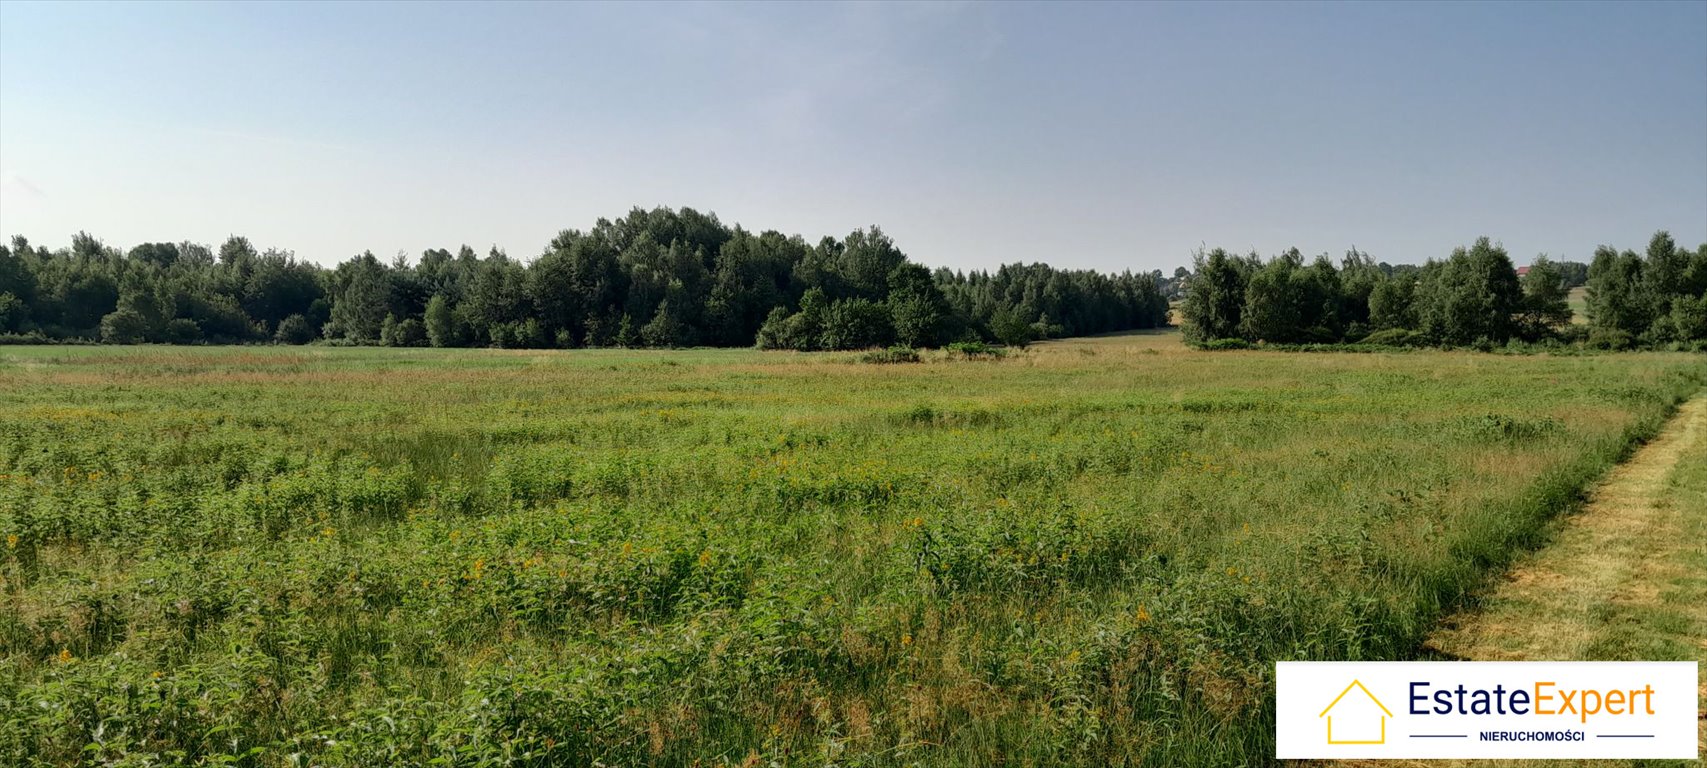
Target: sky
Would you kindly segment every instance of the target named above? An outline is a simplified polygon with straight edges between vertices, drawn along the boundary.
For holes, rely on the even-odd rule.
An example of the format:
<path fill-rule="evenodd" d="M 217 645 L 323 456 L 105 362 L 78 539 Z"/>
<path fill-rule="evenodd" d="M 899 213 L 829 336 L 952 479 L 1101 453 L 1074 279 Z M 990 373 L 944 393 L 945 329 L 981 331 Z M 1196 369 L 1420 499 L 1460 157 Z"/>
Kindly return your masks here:
<path fill-rule="evenodd" d="M 1641 249 L 1655 229 L 1669 229 L 1686 246 L 1707 241 L 1707 3 L 1095 3 L 670 4 L 492 3 L 27 3 L 0 1 L 0 235 L 58 248 L 83 229 L 120 248 L 150 241 L 222 242 L 230 233 L 328 265 L 369 249 L 383 257 L 466 243 L 532 259 L 556 233 L 639 207 L 692 207 L 749 228 L 823 237 L 878 224 L 918 263 L 972 270 L 1021 260 L 1108 271 L 1174 269 L 1200 247 L 1340 254 L 1354 246 L 1381 261 L 1419 263 L 1485 235 L 1503 243 L 1520 265 L 1538 253 L 1586 261 L 1598 243 Z"/>

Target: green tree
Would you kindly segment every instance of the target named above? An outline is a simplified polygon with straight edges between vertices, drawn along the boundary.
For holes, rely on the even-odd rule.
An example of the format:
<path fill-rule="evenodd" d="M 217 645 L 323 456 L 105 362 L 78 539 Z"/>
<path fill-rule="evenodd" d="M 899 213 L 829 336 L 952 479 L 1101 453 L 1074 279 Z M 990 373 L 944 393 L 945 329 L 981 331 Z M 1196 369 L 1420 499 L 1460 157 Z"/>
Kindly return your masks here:
<path fill-rule="evenodd" d="M 331 323 L 336 335 L 361 343 L 374 343 L 380 341 L 382 327 L 389 313 L 389 282 L 386 276 L 386 269 L 370 251 L 341 264 L 334 273 L 333 280 L 337 288 L 333 292 Z"/>
<path fill-rule="evenodd" d="M 433 347 L 445 347 L 456 346 L 458 342 L 454 317 L 449 301 L 441 294 L 436 294 L 428 301 L 424 316 L 425 334 Z"/>
<path fill-rule="evenodd" d="M 1521 307 L 1521 290 L 1513 267 L 1504 249 L 1482 236 L 1468 249 L 1458 247 L 1447 261 L 1426 264 L 1416 290 L 1416 303 L 1421 330 L 1441 344 L 1463 345 L 1481 340 L 1502 343 L 1514 335 L 1516 314 Z"/>
<path fill-rule="evenodd" d="M 1250 276 L 1244 290 L 1245 302 L 1240 314 L 1239 334 L 1245 339 L 1275 342 L 1295 342 L 1303 337 L 1307 297 L 1301 255 L 1295 248 L 1273 260 Z"/>
<path fill-rule="evenodd" d="M 897 342 L 910 347 L 935 346 L 938 342 L 938 336 L 949 315 L 947 300 L 933 281 L 929 271 L 921 265 L 906 263 L 895 267 L 888 277 L 888 297 L 886 301 L 891 325 Z"/>
<path fill-rule="evenodd" d="M 1567 301 L 1568 290 L 1565 286 L 1565 278 L 1561 269 L 1544 254 L 1537 256 L 1522 280 L 1523 295 L 1522 308 L 1518 324 L 1519 333 L 1526 339 L 1535 340 L 1554 334 L 1557 328 L 1570 324 L 1572 314 Z"/>
<path fill-rule="evenodd" d="M 640 330 L 640 338 L 647 347 L 674 348 L 688 346 L 689 330 L 670 306 L 670 300 L 666 298 L 661 302 L 651 318 Z"/>
<path fill-rule="evenodd" d="M 0 292 L 0 332 L 18 333 L 23 331 L 28 321 L 29 315 L 29 308 L 27 304 L 9 291 L 7 292 Z"/>
<path fill-rule="evenodd" d="M 858 349 L 876 346 L 887 346 L 893 342 L 893 330 L 890 325 L 889 311 L 883 304 L 861 297 L 833 301 L 826 312 L 819 347 L 826 349 L 839 350 Z"/>
<path fill-rule="evenodd" d="M 1188 282 L 1182 314 L 1187 325 L 1185 331 L 1188 338 L 1199 341 L 1236 337 L 1240 330 L 1245 299 L 1246 265 L 1218 247 L 1206 255 L 1200 252 L 1194 256 L 1194 273 Z"/>
<path fill-rule="evenodd" d="M 1371 291 L 1369 299 L 1370 325 L 1376 330 L 1393 329 L 1414 329 L 1418 326 L 1414 303 L 1414 296 L 1417 280 L 1417 272 L 1405 272 L 1381 278 Z"/>
<path fill-rule="evenodd" d="M 1596 251 L 1590 267 L 1586 293 L 1588 314 L 1591 326 L 1598 331 L 1615 333 L 1633 339 L 1644 334 L 1651 324 L 1654 303 L 1645 296 L 1642 259 L 1632 251 L 1619 252 L 1609 246 L 1600 246 Z"/>
<path fill-rule="evenodd" d="M 1004 308 L 996 313 L 991 322 L 991 329 L 997 340 L 1003 344 L 1020 348 L 1027 347 L 1036 337 L 1036 330 L 1032 323 L 1028 321 L 1024 310 L 1017 308 Z"/>
<path fill-rule="evenodd" d="M 874 301 L 880 301 L 887 297 L 889 275 L 906 261 L 906 257 L 879 227 L 873 226 L 865 230 L 855 230 L 846 238 L 835 262 L 835 270 L 849 296 L 865 298 Z"/>

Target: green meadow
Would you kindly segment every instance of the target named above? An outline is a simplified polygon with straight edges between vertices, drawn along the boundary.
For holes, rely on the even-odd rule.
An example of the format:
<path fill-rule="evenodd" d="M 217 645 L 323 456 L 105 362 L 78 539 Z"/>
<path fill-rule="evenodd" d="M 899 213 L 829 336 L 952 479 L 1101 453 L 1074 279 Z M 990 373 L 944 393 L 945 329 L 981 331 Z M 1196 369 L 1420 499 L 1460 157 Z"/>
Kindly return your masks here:
<path fill-rule="evenodd" d="M 921 363 L 871 364 L 856 353 L 231 347 L 0 347 L 0 763 L 9 765 L 882 766 L 1229 765 L 1271 763 L 1274 661 L 1416 658 L 1435 624 L 1520 553 L 1542 544 L 1552 518 L 1707 380 L 1700 355 L 1653 353 L 1559 356 L 1423 351 L 1372 354 L 1190 351 L 1171 333 L 1057 341 L 991 358 L 925 351 Z"/>

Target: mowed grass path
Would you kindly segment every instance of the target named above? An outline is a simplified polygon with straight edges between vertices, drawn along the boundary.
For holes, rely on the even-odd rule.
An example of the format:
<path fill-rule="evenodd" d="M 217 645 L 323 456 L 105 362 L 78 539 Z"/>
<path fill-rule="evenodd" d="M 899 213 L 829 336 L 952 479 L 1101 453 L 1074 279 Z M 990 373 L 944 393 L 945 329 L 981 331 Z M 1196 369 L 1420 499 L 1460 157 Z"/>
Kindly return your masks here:
<path fill-rule="evenodd" d="M 1707 436 L 1707 396 L 1690 401 L 1659 436 L 1606 476 L 1581 514 L 1564 519 L 1554 544 L 1521 560 L 1476 609 L 1453 618 L 1428 644 L 1453 657 L 1482 660 L 1669 660 L 1707 662 Z M 1698 740 L 1707 751 L 1707 725 L 1704 721 Z M 1707 679 L 1702 679 L 1701 704 L 1707 708 Z"/>
<path fill-rule="evenodd" d="M 1557 358 L 1430 352 L 1387 354 L 1198 353 L 1161 334 L 1050 343 L 999 361 L 933 356 L 921 365 L 864 366 L 855 357 L 727 350 L 534 352 L 299 348 L 0 348 L 0 763 L 439 765 L 964 765 L 1253 764 L 1270 756 L 1274 660 L 1412 658 L 1445 610 L 1546 534 L 1549 518 L 1707 381 L 1700 357 L 1654 354 Z"/>

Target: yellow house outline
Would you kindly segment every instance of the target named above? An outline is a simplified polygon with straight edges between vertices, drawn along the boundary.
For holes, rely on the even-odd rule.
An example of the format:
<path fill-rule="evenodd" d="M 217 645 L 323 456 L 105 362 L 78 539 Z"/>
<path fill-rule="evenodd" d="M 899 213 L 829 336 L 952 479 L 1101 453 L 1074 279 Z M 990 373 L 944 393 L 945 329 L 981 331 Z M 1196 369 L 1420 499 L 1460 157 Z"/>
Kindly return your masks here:
<path fill-rule="evenodd" d="M 1385 744 L 1385 720 L 1394 715 L 1358 680 L 1354 679 L 1317 717 L 1327 717 L 1327 743 L 1332 744 Z M 1333 735 L 1332 724 L 1332 717 L 1327 714 L 1354 688 L 1359 689 L 1387 715 L 1380 720 L 1380 738 L 1376 740 L 1336 740 Z"/>

